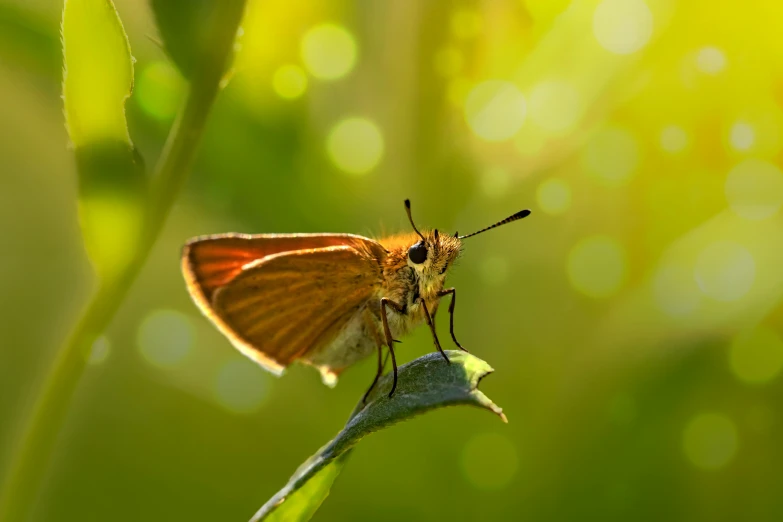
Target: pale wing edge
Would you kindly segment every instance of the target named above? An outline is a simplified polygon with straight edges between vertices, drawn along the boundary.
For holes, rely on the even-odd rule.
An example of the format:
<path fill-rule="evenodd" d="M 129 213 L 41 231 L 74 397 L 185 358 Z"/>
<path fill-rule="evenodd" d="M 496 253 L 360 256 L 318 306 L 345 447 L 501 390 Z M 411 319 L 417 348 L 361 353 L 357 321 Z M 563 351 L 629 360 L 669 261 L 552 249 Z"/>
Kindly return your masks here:
<path fill-rule="evenodd" d="M 183 258 L 185 252 L 191 244 L 205 240 L 226 239 L 245 239 L 249 240 L 283 238 L 301 238 L 324 237 L 329 237 L 351 239 L 366 242 L 382 250 L 386 250 L 378 241 L 361 235 L 345 233 L 301 233 L 279 234 L 250 234 L 244 233 L 230 232 L 226 233 L 210 234 L 192 237 L 188 239 L 183 249 Z"/>

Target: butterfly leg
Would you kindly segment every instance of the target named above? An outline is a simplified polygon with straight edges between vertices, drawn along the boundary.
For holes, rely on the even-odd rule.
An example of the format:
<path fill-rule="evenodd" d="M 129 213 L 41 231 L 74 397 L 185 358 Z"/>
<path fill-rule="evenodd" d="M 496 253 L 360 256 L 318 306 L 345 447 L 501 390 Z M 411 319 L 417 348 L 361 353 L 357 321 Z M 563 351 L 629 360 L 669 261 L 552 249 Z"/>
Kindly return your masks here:
<path fill-rule="evenodd" d="M 454 313 L 456 297 L 456 288 L 450 288 L 441 291 L 438 293 L 438 297 L 443 297 L 447 295 L 451 294 L 451 299 L 448 311 L 450 315 L 450 333 L 453 340 L 456 345 L 463 351 L 468 352 L 457 340 L 454 333 Z"/>
<path fill-rule="evenodd" d="M 367 398 L 376 385 L 383 372 L 388 358 L 388 352 L 386 359 L 382 359 L 383 344 L 378 334 L 375 321 L 370 316 L 366 315 L 365 316 L 366 325 L 373 337 L 376 343 L 378 355 L 378 363 L 377 372 L 372 383 L 363 396 L 362 403 L 366 403 Z"/>
<path fill-rule="evenodd" d="M 424 312 L 425 319 L 432 333 L 435 345 L 438 350 L 444 358 L 450 365 L 450 361 L 448 357 L 445 353 L 440 345 L 435 328 L 435 327 L 428 309 L 424 300 L 421 298 L 420 303 Z"/>
<path fill-rule="evenodd" d="M 377 344 L 378 360 L 378 366 L 376 374 L 370 386 L 366 391 L 361 402 L 365 404 L 368 396 L 372 390 L 373 390 L 382 374 L 384 365 L 382 361 L 382 344 Z"/>
<path fill-rule="evenodd" d="M 381 317 L 387 344 L 392 361 L 393 369 L 393 385 L 388 397 L 392 397 L 397 385 L 398 376 L 396 360 L 393 345 L 395 341 L 393 338 L 389 327 L 387 313 L 387 307 L 390 307 L 402 314 L 404 310 L 402 306 L 383 296 L 381 299 Z"/>

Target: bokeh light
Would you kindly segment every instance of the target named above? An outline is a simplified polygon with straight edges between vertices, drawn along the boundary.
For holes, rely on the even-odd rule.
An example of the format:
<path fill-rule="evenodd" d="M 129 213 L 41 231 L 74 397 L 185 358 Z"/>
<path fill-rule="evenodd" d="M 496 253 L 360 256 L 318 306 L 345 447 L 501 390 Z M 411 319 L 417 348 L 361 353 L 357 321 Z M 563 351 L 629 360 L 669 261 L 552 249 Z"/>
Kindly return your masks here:
<path fill-rule="evenodd" d="M 518 88 L 510 82 L 498 80 L 488 80 L 474 87 L 468 95 L 465 104 L 465 113 L 466 119 L 472 131 L 480 138 L 487 141 L 503 141 L 511 138 L 517 133 L 524 123 L 527 110 L 526 100 Z"/>
<path fill-rule="evenodd" d="M 719 240 L 706 247 L 698 256 L 694 272 L 696 281 L 703 294 L 718 301 L 727 302 L 735 301 L 745 296 L 750 290 L 755 280 L 756 266 L 753 256 L 744 246 L 734 242 L 723 240 Z"/>
<path fill-rule="evenodd" d="M 619 55 L 626 55 L 638 51 L 648 43 L 652 35 L 653 29 L 653 16 L 647 4 L 642 0 L 604 0 L 596 7 L 593 19 L 593 32 L 600 45 L 606 50 Z"/>
<path fill-rule="evenodd" d="M 367 118 L 351 117 L 340 121 L 330 130 L 327 140 L 327 150 L 330 158 L 337 167 L 346 173 L 359 175 L 369 172 L 379 164 L 383 156 L 384 150 L 384 140 L 380 130 L 377 125 Z"/>
<path fill-rule="evenodd" d="M 474 435 L 464 446 L 461 460 L 463 472 L 468 481 L 476 487 L 483 490 L 495 490 L 507 487 L 514 478 L 519 466 L 517 449 L 507 436 L 496 432 L 490 432 Z"/>
<path fill-rule="evenodd" d="M 655 275 L 653 285 L 655 300 L 660 310 L 672 317 L 686 316 L 696 311 L 700 307 L 701 295 L 700 290 L 693 276 L 693 268 L 681 263 L 671 262 L 661 265 Z"/>
<path fill-rule="evenodd" d="M 177 70 L 170 62 L 162 61 L 154 61 L 142 69 L 135 82 L 133 98 L 147 115 L 162 121 L 172 120 L 183 103 L 186 93 L 186 83 Z"/>
<path fill-rule="evenodd" d="M 675 125 L 669 125 L 662 129 L 660 137 L 660 144 L 662 149 L 668 153 L 673 154 L 677 154 L 685 150 L 688 145 L 688 134 L 682 127 Z"/>
<path fill-rule="evenodd" d="M 736 427 L 731 419 L 721 414 L 708 412 L 699 414 L 690 420 L 683 433 L 683 449 L 686 456 L 694 466 L 706 470 L 717 470 L 724 467 L 734 458 L 738 447 L 738 435 Z"/>
<path fill-rule="evenodd" d="M 351 72 L 357 60 L 357 44 L 352 34 L 345 28 L 335 24 L 328 23 L 313 27 L 305 33 L 302 39 L 301 48 L 301 58 L 309 73 L 320 80 L 336 80 L 345 76 Z"/>
<path fill-rule="evenodd" d="M 720 73 L 726 68 L 727 62 L 725 55 L 721 49 L 712 46 L 708 46 L 699 50 L 696 57 L 696 63 L 697 67 L 701 72 L 712 75 L 716 75 Z"/>
<path fill-rule="evenodd" d="M 558 215 L 567 211 L 571 207 L 572 192 L 570 186 L 566 181 L 556 178 L 550 178 L 540 183 L 537 189 L 537 201 L 540 208 L 550 215 Z"/>
<path fill-rule="evenodd" d="M 298 66 L 289 64 L 282 66 L 275 71 L 272 82 L 273 88 L 280 97 L 286 99 L 294 99 L 302 96 L 306 90 L 308 82 L 305 72 Z"/>
<path fill-rule="evenodd" d="M 623 247 L 613 238 L 606 236 L 593 236 L 584 239 L 577 243 L 571 250 L 568 256 L 567 271 L 571 284 L 580 292 L 590 297 L 597 298 L 603 298 L 611 296 L 619 290 L 627 277 L 627 256 Z"/>
<path fill-rule="evenodd" d="M 96 339 L 93 343 L 87 360 L 90 365 L 97 365 L 103 363 L 109 357 L 111 349 L 111 345 L 109 340 L 104 334 Z"/>
<path fill-rule="evenodd" d="M 783 204 L 783 174 L 778 166 L 766 161 L 755 159 L 746 159 L 735 166 L 729 171 L 725 184 L 725 194 L 731 208 L 740 217 L 751 220 L 761 220 L 769 218 L 777 214 Z"/>
<path fill-rule="evenodd" d="M 768 382 L 777 377 L 783 367 L 783 341 L 778 333 L 773 328 L 761 327 L 745 330 L 736 335 L 730 345 L 729 358 L 731 368 L 736 377 L 742 381 L 751 384 L 760 384 Z"/>
<path fill-rule="evenodd" d="M 190 317 L 176 310 L 160 309 L 151 312 L 144 318 L 139 326 L 136 339 L 138 348 L 144 360 L 156 367 L 165 368 L 173 367 L 183 362 L 193 350 L 195 334 L 193 325 Z"/>
<path fill-rule="evenodd" d="M 234 357 L 221 365 L 217 370 L 212 389 L 214 398 L 222 407 L 234 413 L 244 414 L 256 412 L 263 404 L 268 397 L 270 385 L 270 375 L 262 370 L 259 366 L 248 359 L 239 357 Z"/>
<path fill-rule="evenodd" d="M 583 110 L 580 95 L 573 85 L 564 81 L 547 80 L 534 86 L 530 94 L 529 106 L 530 120 L 542 129 L 554 135 L 566 133 L 576 126 L 581 116 Z"/>
<path fill-rule="evenodd" d="M 587 144 L 584 150 L 582 159 L 584 167 L 589 174 L 602 185 L 609 187 L 617 187 L 627 184 L 632 178 L 638 168 L 640 160 L 640 152 L 638 143 L 631 132 L 619 126 L 608 126 L 596 132 Z"/>
<path fill-rule="evenodd" d="M 733 148 L 738 151 L 747 151 L 754 145 L 756 133 L 754 129 L 749 123 L 739 121 L 735 123 L 730 130 L 730 143 Z"/>

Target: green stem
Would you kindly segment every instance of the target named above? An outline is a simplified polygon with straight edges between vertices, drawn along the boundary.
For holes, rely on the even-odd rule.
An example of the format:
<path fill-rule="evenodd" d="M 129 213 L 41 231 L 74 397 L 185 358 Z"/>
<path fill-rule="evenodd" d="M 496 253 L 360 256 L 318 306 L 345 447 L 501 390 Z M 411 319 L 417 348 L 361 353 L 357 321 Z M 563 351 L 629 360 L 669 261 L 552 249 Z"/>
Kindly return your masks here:
<path fill-rule="evenodd" d="M 66 344 L 58 353 L 43 390 L 35 406 L 18 450 L 12 462 L 3 496 L 0 502 L 0 522 L 20 522 L 26 520 L 37 495 L 61 427 L 67 415 L 69 404 L 84 371 L 91 347 L 108 325 L 144 264 L 164 224 L 173 202 L 193 163 L 198 144 L 203 133 L 210 109 L 219 90 L 220 75 L 216 74 L 208 80 L 203 77 L 192 88 L 179 115 L 170 132 L 166 145 L 156 168 L 150 211 L 142 239 L 133 259 L 117 277 L 102 282 Z"/>

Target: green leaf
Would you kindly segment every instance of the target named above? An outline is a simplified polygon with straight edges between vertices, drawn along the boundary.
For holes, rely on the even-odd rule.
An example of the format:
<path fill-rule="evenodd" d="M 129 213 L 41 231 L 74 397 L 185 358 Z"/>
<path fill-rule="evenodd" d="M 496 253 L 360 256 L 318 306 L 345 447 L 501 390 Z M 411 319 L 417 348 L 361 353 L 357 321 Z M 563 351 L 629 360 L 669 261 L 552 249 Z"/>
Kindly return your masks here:
<path fill-rule="evenodd" d="M 150 0 L 160 33 L 167 52 L 184 76 L 192 81 L 207 70 L 221 69 L 218 74 L 222 75 L 230 65 L 231 61 L 224 58 L 233 54 L 229 52 L 236 42 L 237 28 L 244 10 L 244 0 Z"/>
<path fill-rule="evenodd" d="M 108 278 L 122 270 L 132 257 L 141 235 L 146 199 L 146 182 L 143 171 L 143 161 L 131 142 L 125 116 L 125 101 L 131 95 L 133 80 L 133 61 L 128 40 L 117 12 L 111 0 L 67 0 L 64 6 L 62 28 L 64 63 L 63 96 L 67 129 L 75 151 L 79 181 L 79 214 L 87 251 L 99 275 Z"/>
<path fill-rule="evenodd" d="M 285 486 L 256 513 L 251 522 L 268 521 L 302 521 L 309 520 L 327 496 L 332 485 L 342 469 L 353 447 L 365 436 L 396 423 L 433 409 L 451 405 L 464 404 L 477 406 L 496 413 L 506 422 L 502 410 L 477 388 L 479 381 L 494 370 L 485 362 L 463 351 L 446 351 L 452 364 L 447 364 L 439 353 L 432 353 L 399 367 L 397 388 L 393 397 L 387 397 L 393 380 L 390 373 L 383 377 L 368 398 L 366 405 L 359 403 L 341 432 L 300 467 Z"/>

